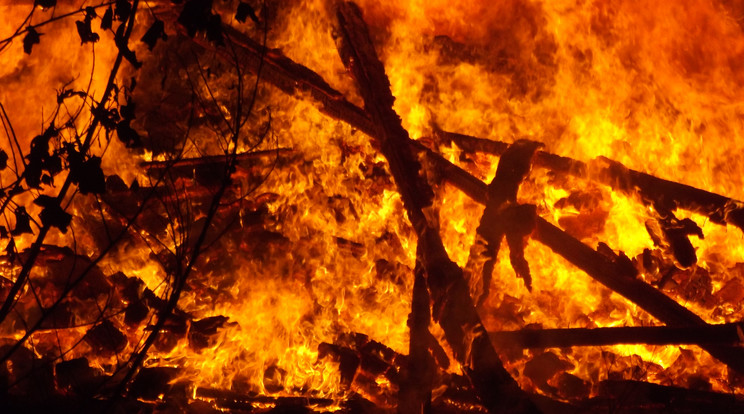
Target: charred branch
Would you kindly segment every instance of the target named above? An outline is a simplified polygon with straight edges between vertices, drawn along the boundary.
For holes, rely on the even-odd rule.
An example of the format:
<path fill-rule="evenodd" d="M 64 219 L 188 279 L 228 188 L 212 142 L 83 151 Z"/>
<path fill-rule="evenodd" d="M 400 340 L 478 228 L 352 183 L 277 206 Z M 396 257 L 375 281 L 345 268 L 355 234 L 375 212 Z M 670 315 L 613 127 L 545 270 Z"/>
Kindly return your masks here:
<path fill-rule="evenodd" d="M 340 36 L 339 43 L 339 52 L 345 64 L 351 71 L 356 79 L 367 110 L 377 127 L 375 137 L 380 143 L 381 150 L 387 160 L 411 222 L 418 236 L 418 259 L 423 263 L 429 288 L 434 304 L 434 317 L 443 327 L 447 340 L 484 403 L 490 412 L 539 412 L 505 369 L 490 342 L 474 306 L 461 270 L 447 255 L 438 231 L 425 215 L 432 202 L 433 191 L 421 175 L 420 166 L 409 145 L 410 139 L 398 116 L 392 108 L 394 98 L 390 90 L 390 84 L 382 64 L 378 58 L 359 8 L 354 3 L 342 3 L 337 10 Z"/>
<path fill-rule="evenodd" d="M 585 272 L 592 278 L 636 304 L 659 320 L 670 326 L 704 326 L 708 325 L 700 317 L 650 285 L 636 278 L 638 271 L 621 260 L 614 260 L 584 244 L 580 241 L 544 219 L 536 217 L 536 230 L 532 235 L 534 239 L 547 246 Z M 487 185 L 432 151 L 427 151 L 427 157 L 443 171 L 447 180 L 480 203 L 487 203 Z M 744 373 L 744 352 L 741 348 L 714 344 L 707 344 L 702 346 L 706 351 L 738 372 Z"/>
<path fill-rule="evenodd" d="M 707 216 L 711 221 L 721 224 L 732 224 L 744 230 L 744 204 L 740 201 L 683 184 L 667 180 L 628 168 L 622 164 L 604 157 L 599 157 L 588 164 L 577 160 L 541 151 L 537 151 L 533 164 L 558 172 L 595 180 L 627 194 L 639 194 L 645 202 L 657 208 L 672 211 L 677 208 L 693 211 Z M 439 140 L 453 142 L 459 147 L 465 150 L 482 152 L 498 155 L 503 154 L 509 146 L 507 143 L 438 130 L 435 135 Z"/>
<path fill-rule="evenodd" d="M 146 169 L 150 175 L 158 175 L 164 171 L 168 170 L 189 169 L 200 167 L 224 167 L 226 159 L 224 155 L 208 155 L 196 158 L 186 158 L 170 161 L 150 161 L 142 162 L 140 165 Z M 245 164 L 250 165 L 257 162 L 261 163 L 265 160 L 280 157 L 284 158 L 292 155 L 295 152 L 289 148 L 276 148 L 278 149 L 255 151 L 236 154 L 235 158 L 237 165 L 241 166 Z"/>
<path fill-rule="evenodd" d="M 597 328 L 551 329 L 526 329 L 515 331 L 502 331 L 489 333 L 491 340 L 497 348 L 540 348 L 586 346 L 603 346 L 623 344 L 668 345 L 694 344 L 699 345 L 707 344 L 730 345 L 739 345 L 742 341 L 742 335 L 741 325 L 737 323 L 696 326 L 686 327 L 657 326 L 653 327 L 619 327 Z"/>
<path fill-rule="evenodd" d="M 505 235 L 510 251 L 510 261 L 517 275 L 524 280 L 526 286 L 531 292 L 531 277 L 528 264 L 524 257 L 524 248 L 526 244 L 526 238 L 534 229 L 535 206 L 517 205 L 518 188 L 531 169 L 531 160 L 535 152 L 542 144 L 532 141 L 520 140 L 506 150 L 500 159 L 495 176 L 488 186 L 487 203 L 476 232 L 476 239 L 471 249 L 465 272 L 472 278 L 481 279 L 482 293 L 476 302 L 479 306 L 488 296 L 493 271 L 502 239 Z"/>
<path fill-rule="evenodd" d="M 334 402 L 332 399 L 312 397 L 271 396 L 254 394 L 242 393 L 205 387 L 198 387 L 195 392 L 196 398 L 216 400 L 218 408 L 248 409 L 250 410 L 259 405 L 263 406 L 270 404 L 279 407 L 318 407 L 318 408 L 331 406 Z"/>
<path fill-rule="evenodd" d="M 599 397 L 590 401 L 586 405 L 595 405 L 596 409 L 592 412 L 601 412 L 603 407 L 606 413 L 608 408 L 614 413 L 667 413 L 672 412 L 687 413 L 710 412 L 727 412 L 731 413 L 744 411 L 744 404 L 733 395 L 729 395 L 702 390 L 692 390 L 683 388 L 653 384 L 638 381 L 624 380 L 607 380 L 599 384 Z"/>

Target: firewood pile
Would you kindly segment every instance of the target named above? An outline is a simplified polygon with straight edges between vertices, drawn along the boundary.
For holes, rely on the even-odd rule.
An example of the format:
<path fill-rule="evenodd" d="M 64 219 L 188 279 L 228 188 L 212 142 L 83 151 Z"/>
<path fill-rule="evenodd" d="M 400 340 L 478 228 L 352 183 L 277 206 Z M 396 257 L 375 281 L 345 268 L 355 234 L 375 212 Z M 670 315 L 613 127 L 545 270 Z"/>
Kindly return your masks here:
<path fill-rule="evenodd" d="M 509 143 L 432 128 L 430 136 L 413 141 L 393 108 L 395 96 L 360 9 L 353 3 L 335 4 L 337 50 L 365 106 L 354 104 L 311 69 L 226 24 L 221 27 L 230 49 L 182 26 L 180 5 L 157 5 L 154 12 L 181 41 L 226 61 L 236 58 L 263 82 L 290 96 L 311 103 L 330 120 L 340 121 L 365 134 L 387 163 L 365 165 L 365 178 L 378 186 L 397 191 L 416 243 L 415 266 L 406 277 L 413 281 L 407 325 L 410 336 L 407 353 L 396 350 L 364 332 L 343 332 L 317 346 L 318 361 L 336 366 L 339 395 L 326 395 L 304 387 L 286 385 L 287 371 L 274 363 L 262 368 L 262 390 L 198 385 L 172 355 L 212 352 L 237 323 L 223 314 L 203 317 L 175 305 L 167 320 L 156 326 L 152 317 L 172 306 L 139 275 L 125 270 L 108 274 L 103 263 L 67 248 L 44 244 L 38 258 L 37 298 L 26 294 L 9 317 L 19 333 L 30 320 L 24 313 L 40 302 L 49 313 L 35 331 L 36 352 L 5 339 L 0 348 L 9 363 L 0 366 L 0 379 L 8 410 L 23 410 L 32 394 L 44 401 L 33 410 L 101 412 L 115 406 L 128 412 L 234 412 L 309 413 L 314 412 L 399 413 L 649 413 L 744 412 L 741 396 L 712 390 L 704 375 L 691 375 L 686 388 L 613 375 L 593 383 L 569 372 L 576 367 L 557 351 L 628 344 L 668 346 L 696 345 L 726 367 L 732 384 L 740 385 L 744 374 L 744 331 L 741 323 L 710 324 L 675 297 L 694 301 L 714 301 L 710 286 L 701 286 L 696 251 L 689 237 L 704 237 L 702 228 L 690 218 L 677 218 L 677 210 L 690 211 L 718 225 L 744 231 L 744 202 L 628 168 L 616 161 L 603 157 L 587 162 L 551 153 L 539 142 L 523 138 Z M 502 317 L 488 303 L 499 260 L 506 260 L 527 291 L 533 291 L 534 267 L 524 249 L 537 241 L 613 293 L 622 296 L 660 325 L 548 329 L 530 325 L 518 330 L 489 330 L 487 319 Z M 158 236 L 168 233 L 167 205 L 189 199 L 193 218 L 207 216 L 211 198 L 222 184 L 215 172 L 224 169 L 226 155 L 208 155 L 171 161 L 143 161 L 140 166 L 150 178 L 149 184 L 126 183 L 116 175 L 109 176 L 97 209 L 111 221 L 90 223 L 101 245 L 111 236 L 111 224 L 125 229 L 133 222 L 148 244 L 157 244 Z M 222 252 L 241 244 L 244 254 L 265 260 L 299 242 L 282 233 L 280 214 L 272 205 L 282 195 L 271 191 L 244 198 L 246 184 L 253 192 L 271 171 L 289 169 L 303 162 L 300 150 L 286 147 L 237 153 L 226 194 L 234 202 L 219 204 L 217 220 L 225 234 L 207 236 Z M 603 190 L 627 195 L 655 216 L 645 224 L 654 245 L 635 258 L 602 242 L 595 248 L 583 242 L 587 226 L 601 225 L 609 213 L 596 206 Z M 450 256 L 440 233 L 437 196 L 447 185 L 455 188 L 483 208 L 466 265 L 460 267 Z M 520 188 L 529 175 L 538 171 L 560 180 L 576 180 L 600 191 L 575 192 L 558 202 L 581 211 L 581 220 L 545 218 L 539 205 L 521 203 Z M 100 365 L 142 345 L 131 342 L 133 331 L 160 330 L 152 349 L 163 359 L 149 360 L 134 375 L 125 391 L 117 388 L 125 374 Z M 207 255 L 196 264 L 200 274 L 186 282 L 187 297 L 216 306 L 224 294 L 209 275 L 230 272 L 216 257 Z M 43 348 L 54 346 L 60 330 L 74 331 L 90 355 L 47 364 Z M 487 183 L 443 155 L 443 148 L 457 148 L 466 157 L 498 157 L 498 167 Z M 165 250 L 152 249 L 150 254 L 166 275 L 182 265 Z M 335 247 L 351 258 L 365 255 L 364 244 L 338 236 Z M 378 274 L 399 273 L 393 259 L 374 263 Z M 728 301 L 744 299 L 744 286 L 726 292 Z M 683 348 L 677 370 L 697 357 Z M 294 276 L 296 284 L 313 293 L 312 281 Z M 349 207 L 335 211 L 337 221 L 346 221 Z M 14 283 L 0 278 L 3 298 Z M 532 357 L 518 369 L 512 361 L 523 360 L 527 349 Z M 108 297 L 106 309 L 94 311 L 103 295 Z M 339 196 L 328 204 L 350 204 Z M 379 242 L 396 244 L 390 234 Z M 320 309 L 322 299 L 313 297 L 313 306 Z M 161 185 L 165 177 L 179 186 Z M 506 246 L 509 258 L 498 254 Z M 503 305 L 498 312 L 513 313 Z M 190 225 L 204 225 L 197 218 Z"/>

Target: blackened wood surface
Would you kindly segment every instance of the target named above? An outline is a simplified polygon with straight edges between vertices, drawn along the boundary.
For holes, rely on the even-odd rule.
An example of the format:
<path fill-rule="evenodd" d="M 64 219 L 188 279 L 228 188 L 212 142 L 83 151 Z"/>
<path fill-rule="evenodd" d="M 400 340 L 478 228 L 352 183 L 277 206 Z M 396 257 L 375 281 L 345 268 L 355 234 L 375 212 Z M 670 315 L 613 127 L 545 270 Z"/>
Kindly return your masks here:
<path fill-rule="evenodd" d="M 460 268 L 448 257 L 437 229 L 426 217 L 425 210 L 430 208 L 433 192 L 421 174 L 419 163 L 410 147 L 410 139 L 398 116 L 392 108 L 394 101 L 383 65 L 378 58 L 359 8 L 353 3 L 339 4 L 337 15 L 339 23 L 339 51 L 342 58 L 356 79 L 367 110 L 377 129 L 375 136 L 380 143 L 381 150 L 387 159 L 412 224 L 418 236 L 420 258 L 426 271 L 427 281 L 434 304 L 434 319 L 439 322 L 454 353 L 487 408 L 493 413 L 508 413 L 539 412 L 505 369 L 491 344 L 484 327 L 476 311 Z"/>
<path fill-rule="evenodd" d="M 428 413 L 431 409 L 431 391 L 435 369 L 434 361 L 429 352 L 430 333 L 428 329 L 431 319 L 428 290 L 426 284 L 424 264 L 417 262 L 415 271 L 411 310 L 408 322 L 410 332 L 409 349 L 409 358 L 405 373 L 402 377 L 399 392 L 397 412 L 403 414 Z"/>
<path fill-rule="evenodd" d="M 602 284 L 633 302 L 659 320 L 670 326 L 707 326 L 704 320 L 654 287 L 636 278 L 635 270 L 618 261 L 614 261 L 593 249 L 541 217 L 536 218 L 536 230 L 533 234 L 534 239 L 547 246 Z M 476 201 L 486 203 L 487 185 L 432 151 L 427 151 L 429 159 L 446 173 L 445 177 L 449 182 L 462 190 Z M 700 346 L 712 355 L 740 373 L 744 373 L 744 349 L 732 346 L 707 344 Z"/>
<path fill-rule="evenodd" d="M 739 333 L 741 325 L 732 323 L 730 324 L 694 326 L 688 327 L 673 327 L 667 326 L 635 327 L 584 328 L 562 329 L 525 329 L 514 331 L 506 331 L 490 332 L 491 340 L 497 348 L 540 348 L 586 346 L 602 346 L 624 344 L 668 345 L 687 344 L 711 344 L 736 345 L 742 343 Z"/>
<path fill-rule="evenodd" d="M 524 248 L 526 244 L 526 237 L 534 228 L 535 206 L 517 206 L 517 196 L 519 187 L 531 169 L 531 164 L 534 153 L 543 144 L 532 141 L 520 140 L 512 145 L 502 154 L 494 177 L 487 189 L 487 201 L 479 225 L 476 230 L 476 237 L 470 252 L 465 272 L 471 278 L 480 278 L 483 293 L 475 300 L 479 307 L 489 294 L 492 275 L 497 259 L 502 238 L 506 237 L 509 247 L 511 265 L 519 278 L 523 279 L 526 287 L 531 291 L 531 277 L 528 263 L 524 257 Z"/>
<path fill-rule="evenodd" d="M 711 221 L 721 224 L 732 224 L 744 230 L 744 202 L 676 182 L 659 178 L 648 174 L 627 168 L 622 164 L 604 157 L 599 157 L 588 164 L 577 160 L 540 151 L 535 154 L 534 164 L 558 172 L 595 180 L 627 194 L 639 194 L 643 199 L 663 208 L 671 210 L 679 208 L 696 212 L 707 216 Z M 439 140 L 454 142 L 463 149 L 470 151 L 476 151 L 499 155 L 503 154 L 509 146 L 507 143 L 438 130 L 435 134 Z"/>

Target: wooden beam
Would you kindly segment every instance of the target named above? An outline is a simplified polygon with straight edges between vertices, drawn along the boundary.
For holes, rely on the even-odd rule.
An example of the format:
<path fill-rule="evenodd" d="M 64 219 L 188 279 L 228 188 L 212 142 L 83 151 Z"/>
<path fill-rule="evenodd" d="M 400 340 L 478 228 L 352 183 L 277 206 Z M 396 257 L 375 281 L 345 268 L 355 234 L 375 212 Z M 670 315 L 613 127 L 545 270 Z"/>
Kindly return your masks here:
<path fill-rule="evenodd" d="M 534 164 L 554 171 L 597 181 L 627 194 L 639 194 L 641 198 L 658 208 L 673 210 L 679 208 L 703 214 L 717 224 L 731 224 L 744 230 L 744 202 L 676 182 L 660 178 L 628 168 L 619 162 L 601 156 L 588 163 L 542 151 L 535 154 Z M 444 131 L 438 131 L 434 134 L 439 140 L 452 142 L 464 150 L 483 152 L 501 156 L 511 144 Z"/>
<path fill-rule="evenodd" d="M 433 191 L 421 174 L 421 167 L 410 146 L 411 141 L 398 116 L 392 108 L 394 100 L 384 68 L 378 58 L 359 8 L 353 3 L 341 3 L 337 10 L 340 55 L 356 79 L 367 110 L 376 128 L 374 137 L 380 142 L 381 151 L 387 160 L 412 225 L 418 236 L 418 260 L 423 264 L 430 293 L 434 303 L 433 317 L 442 326 L 447 341 L 484 404 L 491 413 L 535 413 L 539 411 L 503 366 L 488 337 L 470 296 L 468 287 L 461 270 L 448 256 L 435 225 L 425 214 L 432 202 Z"/>
<path fill-rule="evenodd" d="M 654 287 L 636 278 L 636 270 L 621 261 L 614 261 L 586 245 L 561 229 L 538 216 L 536 220 L 536 230 L 531 237 L 548 247 L 588 274 L 592 278 L 636 304 L 659 320 L 670 326 L 706 326 L 704 320 Z M 432 151 L 426 150 L 428 159 L 442 171 L 446 180 L 463 191 L 478 202 L 485 203 L 487 199 L 487 185 Z M 744 373 L 744 349 L 726 345 L 708 344 L 701 347 L 739 373 Z"/>
<path fill-rule="evenodd" d="M 699 345 L 704 344 L 737 345 L 742 344 L 742 324 L 734 323 L 729 324 L 676 327 L 665 326 L 639 327 L 577 328 L 569 329 L 525 329 L 514 331 L 506 331 L 490 332 L 489 335 L 496 348 L 550 348 L 554 347 L 563 348 L 578 346 L 604 346 L 624 344 L 667 345 Z"/>

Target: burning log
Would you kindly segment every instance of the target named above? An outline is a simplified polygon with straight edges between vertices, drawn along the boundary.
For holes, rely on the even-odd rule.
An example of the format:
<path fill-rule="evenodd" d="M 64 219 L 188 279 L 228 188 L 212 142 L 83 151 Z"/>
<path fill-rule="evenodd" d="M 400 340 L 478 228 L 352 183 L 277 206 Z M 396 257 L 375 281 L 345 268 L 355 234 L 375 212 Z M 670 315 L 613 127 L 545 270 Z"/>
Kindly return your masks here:
<path fill-rule="evenodd" d="M 488 186 L 488 200 L 479 225 L 476 231 L 476 239 L 471 249 L 465 272 L 472 277 L 481 277 L 482 293 L 477 301 L 478 306 L 487 298 L 493 271 L 502 239 L 505 235 L 509 247 L 511 264 L 517 275 L 524 280 L 525 285 L 531 292 L 531 277 L 528 263 L 524 257 L 524 248 L 526 244 L 526 238 L 534 229 L 535 206 L 517 205 L 517 190 L 531 168 L 531 160 L 535 152 L 542 144 L 525 140 L 520 140 L 504 152 L 501 158 L 494 178 Z"/>
<path fill-rule="evenodd" d="M 638 192 L 642 199 L 662 209 L 672 211 L 677 208 L 693 211 L 707 216 L 711 221 L 721 224 L 732 224 L 744 230 L 744 203 L 733 199 L 683 184 L 659 178 L 645 173 L 630 169 L 620 163 L 601 156 L 588 164 L 581 161 L 544 152 L 539 150 L 535 156 L 534 164 L 558 172 L 580 177 L 591 178 L 627 194 L 634 194 Z M 438 130 L 434 136 L 441 140 L 453 142 L 463 149 L 499 155 L 503 154 L 509 146 L 507 143 Z"/>
<path fill-rule="evenodd" d="M 400 386 L 399 396 L 398 413 L 417 413 L 429 412 L 431 408 L 431 391 L 433 380 L 435 362 L 429 352 L 430 334 L 428 328 L 431 318 L 429 303 L 429 295 L 426 284 L 425 269 L 418 262 L 415 271 L 412 304 L 412 308 L 408 323 L 410 331 L 409 354 L 409 361 Z"/>
<path fill-rule="evenodd" d="M 385 378 L 390 384 L 392 389 L 397 389 L 400 383 L 400 377 L 399 372 L 401 368 L 400 364 L 389 362 L 372 353 L 359 348 L 352 348 L 337 344 L 321 343 L 318 348 L 319 359 L 330 357 L 334 361 L 339 363 L 339 369 L 341 376 L 341 385 L 350 390 L 361 395 L 378 406 L 384 408 L 391 408 L 395 405 L 392 400 L 393 396 L 390 389 L 386 389 L 378 383 L 378 378 Z"/>
<path fill-rule="evenodd" d="M 703 345 L 707 344 L 730 345 L 738 345 L 742 343 L 742 328 L 740 323 L 727 323 L 729 324 L 679 327 L 671 326 L 639 327 L 626 327 L 558 329 L 524 329 L 516 331 L 508 331 L 490 332 L 489 335 L 496 348 L 543 348 L 583 346 L 600 346 L 624 344 L 668 345 L 687 344 Z"/>
<path fill-rule="evenodd" d="M 600 383 L 598 401 L 594 401 L 613 408 L 612 412 L 625 413 L 630 413 L 686 412 L 695 413 L 702 412 L 724 412 L 731 413 L 744 411 L 744 404 L 733 395 L 653 384 L 638 381 L 624 380 L 608 380 Z M 601 408 L 596 411 L 601 412 Z"/>
<path fill-rule="evenodd" d="M 356 79 L 367 110 L 377 127 L 376 137 L 380 142 L 381 151 L 387 160 L 411 222 L 418 236 L 418 260 L 422 261 L 435 309 L 434 317 L 443 327 L 447 340 L 484 403 L 490 412 L 539 412 L 503 366 L 488 338 L 469 294 L 469 290 L 459 267 L 449 259 L 437 230 L 429 221 L 423 211 L 430 209 L 433 193 L 427 182 L 420 176 L 420 166 L 409 147 L 410 139 L 398 116 L 392 108 L 394 101 L 387 76 L 375 50 L 358 6 L 352 3 L 342 3 L 337 10 L 341 38 L 338 46 L 340 55 Z"/>
<path fill-rule="evenodd" d="M 226 163 L 224 155 L 208 155 L 196 158 L 184 158 L 171 161 L 146 161 L 141 163 L 140 166 L 145 168 L 149 171 L 162 171 L 166 169 L 184 167 L 194 167 L 208 165 L 218 165 L 222 166 Z M 290 148 L 278 148 L 271 150 L 254 151 L 236 154 L 235 158 L 238 163 L 246 161 L 261 160 L 267 157 L 289 155 L 295 152 Z"/>
<path fill-rule="evenodd" d="M 668 325 L 675 326 L 707 326 L 703 319 L 650 285 L 636 278 L 637 271 L 622 260 L 613 260 L 584 244 L 541 217 L 536 217 L 536 230 L 533 237 L 581 269 L 594 279 L 633 302 L 653 316 Z M 426 150 L 427 157 L 440 169 L 447 180 L 478 202 L 487 203 L 487 185 L 432 151 Z M 744 350 L 737 347 L 713 344 L 707 344 L 702 346 L 706 351 L 738 372 L 744 373 Z"/>
<path fill-rule="evenodd" d="M 205 387 L 200 387 L 195 390 L 195 396 L 198 398 L 215 400 L 218 408 L 245 410 L 252 410 L 259 406 L 272 405 L 276 407 L 282 407 L 286 408 L 295 407 L 317 407 L 319 408 L 333 406 L 334 400 L 325 398 L 309 397 L 293 397 L 271 396 L 241 393 L 233 391 L 223 390 Z"/>

